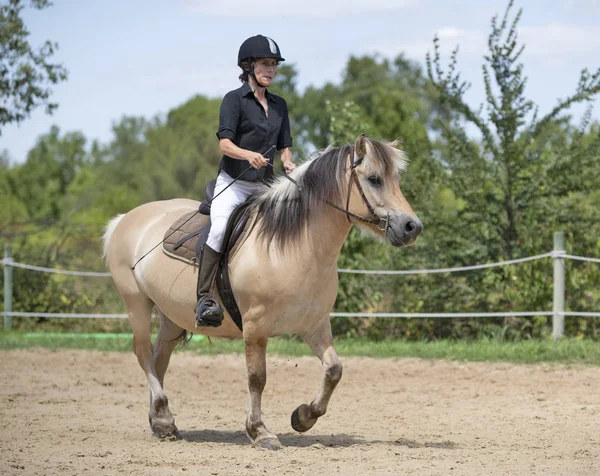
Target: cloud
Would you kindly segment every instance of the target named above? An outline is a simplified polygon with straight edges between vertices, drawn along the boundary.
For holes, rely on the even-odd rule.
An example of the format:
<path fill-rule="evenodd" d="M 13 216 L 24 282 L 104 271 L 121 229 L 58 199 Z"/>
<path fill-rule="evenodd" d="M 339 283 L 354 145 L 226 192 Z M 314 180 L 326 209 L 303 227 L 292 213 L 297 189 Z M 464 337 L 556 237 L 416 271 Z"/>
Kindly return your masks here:
<path fill-rule="evenodd" d="M 318 0 L 289 1 L 275 0 L 183 0 L 183 8 L 187 11 L 205 14 L 233 17 L 278 17 L 282 16 L 327 17 L 342 15 L 374 13 L 387 13 L 400 10 L 418 4 L 417 0 Z"/>
<path fill-rule="evenodd" d="M 576 10 L 586 9 L 588 12 L 595 9 L 600 11 L 600 6 L 597 0 L 563 0 L 563 6 L 569 9 L 578 9 Z"/>
<path fill-rule="evenodd" d="M 525 44 L 524 57 L 542 62 L 547 65 L 556 65 L 566 63 L 574 56 L 600 57 L 600 27 L 587 27 L 558 23 L 537 26 L 525 26 L 518 29 L 518 40 L 520 44 Z M 426 39 L 422 39 L 394 44 L 372 44 L 370 50 L 392 57 L 403 51 L 408 57 L 423 61 L 428 51 L 433 52 L 433 37 L 436 32 L 440 40 L 440 50 L 443 56 L 447 56 L 459 45 L 459 58 L 479 58 L 488 53 L 488 32 L 470 29 L 463 29 L 451 26 L 446 26 L 434 31 L 430 31 Z"/>
<path fill-rule="evenodd" d="M 549 25 L 526 27 L 519 28 L 519 40 L 526 44 L 525 52 L 527 56 L 536 58 L 549 65 L 553 65 L 565 63 L 574 56 L 581 56 L 600 57 L 600 27 L 587 27 L 557 23 L 547 24 Z"/>
<path fill-rule="evenodd" d="M 370 49 L 383 55 L 393 57 L 403 52 L 410 58 L 423 61 L 427 52 L 433 53 L 433 39 L 436 34 L 439 38 L 440 51 L 442 55 L 447 56 L 459 45 L 459 58 L 465 56 L 473 57 L 474 56 L 480 57 L 486 52 L 487 46 L 487 38 L 483 32 L 472 30 L 463 29 L 451 26 L 447 26 L 436 30 L 429 31 L 426 35 L 426 39 L 421 39 L 395 44 L 373 44 Z"/>

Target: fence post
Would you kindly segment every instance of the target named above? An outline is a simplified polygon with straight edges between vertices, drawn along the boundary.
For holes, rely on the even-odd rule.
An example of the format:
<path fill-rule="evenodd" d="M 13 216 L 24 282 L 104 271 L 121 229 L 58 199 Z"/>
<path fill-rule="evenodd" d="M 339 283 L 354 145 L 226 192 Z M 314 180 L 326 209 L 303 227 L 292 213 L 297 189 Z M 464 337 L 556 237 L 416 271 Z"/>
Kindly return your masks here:
<path fill-rule="evenodd" d="M 563 337 L 564 333 L 564 316 L 565 292 L 565 259 L 561 256 L 565 254 L 565 236 L 563 232 L 554 232 L 554 250 L 553 257 L 554 261 L 553 282 L 553 338 L 555 341 Z"/>
<path fill-rule="evenodd" d="M 4 274 L 4 329 L 7 330 L 12 327 L 12 316 L 5 314 L 12 312 L 12 300 L 13 292 L 12 294 L 13 283 L 12 278 L 13 268 L 12 263 L 13 261 L 11 244 L 6 241 L 4 249 L 4 264 L 3 268 Z"/>

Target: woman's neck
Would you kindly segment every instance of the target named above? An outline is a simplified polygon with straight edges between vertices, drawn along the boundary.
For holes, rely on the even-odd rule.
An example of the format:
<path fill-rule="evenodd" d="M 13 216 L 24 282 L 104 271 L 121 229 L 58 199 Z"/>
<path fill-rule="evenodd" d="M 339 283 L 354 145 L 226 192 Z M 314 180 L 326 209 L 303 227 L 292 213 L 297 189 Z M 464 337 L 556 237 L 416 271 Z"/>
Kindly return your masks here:
<path fill-rule="evenodd" d="M 255 95 L 258 99 L 262 99 L 266 97 L 265 96 L 266 88 L 260 85 L 253 77 L 249 77 L 248 79 L 249 81 L 249 85 Z"/>

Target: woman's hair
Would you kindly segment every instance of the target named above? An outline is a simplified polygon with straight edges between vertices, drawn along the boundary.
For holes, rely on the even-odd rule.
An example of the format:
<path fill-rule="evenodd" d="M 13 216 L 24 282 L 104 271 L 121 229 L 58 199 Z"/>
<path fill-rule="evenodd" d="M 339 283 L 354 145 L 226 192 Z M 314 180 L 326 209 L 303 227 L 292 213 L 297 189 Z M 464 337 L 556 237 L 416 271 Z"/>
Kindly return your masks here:
<path fill-rule="evenodd" d="M 242 67 L 242 72 L 239 76 L 240 81 L 244 83 L 244 82 L 248 82 L 248 77 L 253 69 L 255 60 L 253 58 L 249 60 L 251 61 L 242 61 L 240 64 L 241 69 Z"/>

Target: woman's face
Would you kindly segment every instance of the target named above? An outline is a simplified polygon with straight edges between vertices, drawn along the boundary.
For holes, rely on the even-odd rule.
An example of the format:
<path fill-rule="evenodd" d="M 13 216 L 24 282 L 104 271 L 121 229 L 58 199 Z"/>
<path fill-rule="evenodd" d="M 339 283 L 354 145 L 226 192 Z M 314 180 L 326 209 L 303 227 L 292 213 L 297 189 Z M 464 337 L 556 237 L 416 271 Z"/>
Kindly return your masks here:
<path fill-rule="evenodd" d="M 266 87 L 270 86 L 276 74 L 277 62 L 274 58 L 260 58 L 255 61 L 254 70 L 255 76 L 258 82 L 261 86 Z"/>

